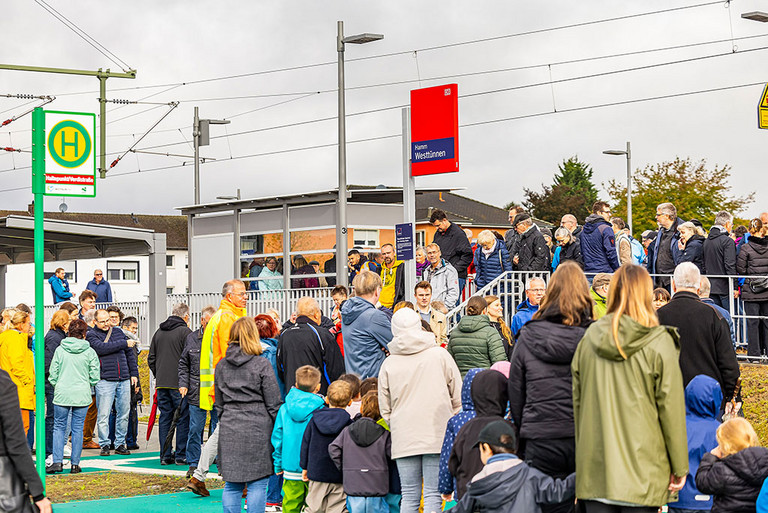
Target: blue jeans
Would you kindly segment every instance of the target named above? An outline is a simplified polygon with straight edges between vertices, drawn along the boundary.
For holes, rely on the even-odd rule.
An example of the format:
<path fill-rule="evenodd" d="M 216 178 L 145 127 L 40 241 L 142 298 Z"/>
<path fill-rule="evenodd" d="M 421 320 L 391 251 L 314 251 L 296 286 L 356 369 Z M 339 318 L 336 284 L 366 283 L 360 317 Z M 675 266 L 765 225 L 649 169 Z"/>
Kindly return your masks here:
<path fill-rule="evenodd" d="M 29 429 L 27 435 L 27 442 L 30 450 L 34 448 L 35 436 L 35 410 L 29 410 Z"/>
<path fill-rule="evenodd" d="M 189 420 L 188 436 L 186 446 L 186 458 L 190 467 L 197 467 L 199 462 L 203 437 L 204 429 L 208 411 L 200 408 L 192 404 L 188 404 Z M 215 429 L 217 422 L 217 414 L 214 408 L 211 412 L 211 420 L 209 433 Z"/>
<path fill-rule="evenodd" d="M 54 423 L 54 406 L 53 402 L 54 388 L 46 380 L 45 391 L 46 404 L 45 427 L 45 443 L 46 457 L 52 454 L 53 435 Z"/>
<path fill-rule="evenodd" d="M 273 475 L 269 477 L 269 484 L 267 492 L 267 501 L 266 501 L 268 505 L 282 505 L 282 497 L 283 475 Z"/>
<path fill-rule="evenodd" d="M 157 402 L 160 415 L 158 423 L 158 429 L 161 452 L 161 460 L 166 461 L 174 460 L 179 462 L 186 461 L 186 453 L 187 441 L 189 434 L 189 410 L 186 398 L 183 399 L 178 389 L 157 388 Z M 172 423 L 175 412 L 179 407 L 181 412 L 176 428 L 176 449 L 174 453 L 172 443 L 167 450 L 163 451 L 163 448 Z"/>
<path fill-rule="evenodd" d="M 67 427 L 70 411 L 72 420 L 71 425 L 72 436 L 71 465 L 79 465 L 82 451 L 83 441 L 83 430 L 85 419 L 89 406 L 79 407 L 74 407 L 54 405 L 54 423 L 52 453 L 54 463 L 62 463 L 63 459 L 63 450 L 66 443 L 69 430 Z"/>
<path fill-rule="evenodd" d="M 242 491 L 247 484 L 247 503 L 249 512 L 263 512 L 266 504 L 266 490 L 269 478 L 261 479 L 245 483 L 241 482 L 226 482 L 222 496 L 222 501 L 224 513 L 241 513 L 242 509 Z"/>
<path fill-rule="evenodd" d="M 130 380 L 114 381 L 100 380 L 95 387 L 97 410 L 97 426 L 100 445 L 109 447 L 109 417 L 114 403 L 116 411 L 115 442 L 115 447 L 125 446 L 130 406 Z"/>
<path fill-rule="evenodd" d="M 418 513 L 422 492 L 422 484 L 423 482 L 424 512 L 441 511 L 442 499 L 438 490 L 439 454 L 426 454 L 422 455 L 399 458 L 395 460 L 400 476 L 402 487 L 402 495 L 401 512 L 406 513 Z"/>
<path fill-rule="evenodd" d="M 371 497 L 351 496 L 347 495 L 347 508 L 350 513 L 389 513 L 389 507 L 384 498 L 385 497 Z"/>

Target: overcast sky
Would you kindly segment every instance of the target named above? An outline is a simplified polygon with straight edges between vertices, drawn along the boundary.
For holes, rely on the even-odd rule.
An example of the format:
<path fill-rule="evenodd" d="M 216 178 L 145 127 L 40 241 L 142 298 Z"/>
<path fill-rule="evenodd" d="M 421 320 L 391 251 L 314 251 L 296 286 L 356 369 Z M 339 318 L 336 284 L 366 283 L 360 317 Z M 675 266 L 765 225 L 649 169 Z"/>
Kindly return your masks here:
<path fill-rule="evenodd" d="M 768 208 L 766 157 L 768 130 L 758 130 L 756 109 L 762 85 L 641 102 L 632 100 L 768 81 L 768 24 L 740 19 L 740 13 L 767 8 L 760 0 L 734 0 L 727 9 L 724 3 L 600 23 L 591 22 L 694 5 L 683 1 L 579 1 L 491 2 L 447 0 L 391 1 L 135 1 L 49 0 L 49 4 L 139 72 L 136 80 L 108 79 L 108 98 L 181 103 L 137 147 L 181 156 L 129 154 L 97 184 L 97 199 L 67 199 L 70 211 L 173 213 L 175 207 L 193 204 L 191 125 L 195 104 L 204 118 L 231 118 L 231 125 L 212 127 L 211 136 L 258 130 L 253 133 L 216 139 L 200 155 L 217 159 L 201 165 L 203 203 L 240 190 L 244 198 L 331 189 L 337 186 L 337 124 L 332 120 L 277 129 L 271 127 L 337 116 L 335 22 L 343 19 L 347 35 L 365 32 L 384 33 L 384 41 L 346 47 L 347 115 L 377 109 L 381 112 L 347 117 L 348 141 L 396 136 L 348 144 L 348 183 L 402 185 L 401 109 L 409 101 L 409 89 L 456 82 L 459 89 L 459 116 L 460 128 L 460 173 L 417 179 L 417 186 L 466 188 L 462 194 L 496 205 L 523 198 L 523 188 L 550 182 L 559 162 L 574 155 L 592 165 L 598 187 L 612 178 L 625 179 L 625 160 L 601 152 L 632 142 L 633 168 L 686 156 L 732 166 L 732 192 L 740 196 L 756 191 L 756 201 L 742 216 L 752 216 Z M 119 68 L 82 40 L 33 0 L 5 0 L 1 63 L 85 69 Z M 98 80 L 91 78 L 0 70 L 0 94 L 55 95 L 49 109 L 98 112 Z M 108 163 L 127 149 L 169 110 L 167 105 L 108 106 Z M 30 153 L 0 153 L 0 208 L 24 209 L 31 200 Z M 31 147 L 31 115 L 0 128 L 0 146 Z M 1 119 L 19 115 L 36 102 L 0 97 Z M 601 59 L 582 59 L 723 40 L 727 42 Z M 185 85 L 181 83 L 300 66 L 306 68 Z M 568 79 L 646 66 L 651 68 L 575 80 Z M 576 24 L 581 26 L 512 37 L 498 37 Z M 47 198 L 45 210 L 56 210 L 61 198 Z M 402 84 L 359 88 L 396 81 Z M 586 108 L 619 102 L 623 105 Z M 523 67 L 512 71 L 477 73 Z"/>

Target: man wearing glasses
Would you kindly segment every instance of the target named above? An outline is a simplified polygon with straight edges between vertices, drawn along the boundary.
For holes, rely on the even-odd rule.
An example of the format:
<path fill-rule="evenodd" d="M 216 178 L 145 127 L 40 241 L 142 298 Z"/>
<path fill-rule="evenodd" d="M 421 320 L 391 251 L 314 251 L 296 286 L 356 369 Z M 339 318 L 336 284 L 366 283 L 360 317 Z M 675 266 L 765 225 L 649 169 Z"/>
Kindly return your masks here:
<path fill-rule="evenodd" d="M 104 279 L 102 270 L 98 269 L 94 271 L 94 279 L 88 282 L 86 289 L 94 292 L 97 296 L 96 303 L 112 303 L 113 301 L 112 293 L 110 284 Z"/>
<path fill-rule="evenodd" d="M 615 244 L 615 238 L 612 226 L 610 222 L 611 212 L 609 205 L 603 201 L 598 201 L 593 204 L 591 215 L 587 217 L 580 236 L 582 257 L 584 262 L 584 270 L 590 282 L 596 273 L 612 273 L 620 267 Z"/>
<path fill-rule="evenodd" d="M 648 269 L 651 274 L 673 274 L 682 252 L 678 246 L 679 235 L 678 226 L 683 223 L 677 216 L 676 207 L 670 203 L 662 203 L 657 206 L 655 219 L 659 227 L 654 247 L 653 260 L 649 259 L 648 264 Z M 670 290 L 670 276 L 654 278 L 656 286 Z"/>
<path fill-rule="evenodd" d="M 114 401 L 116 412 L 115 439 L 115 454 L 130 455 L 126 445 L 126 437 L 130 407 L 130 387 L 138 383 L 138 370 L 136 356 L 133 350 L 136 341 L 128 340 L 123 331 L 111 326 L 108 312 L 102 308 L 96 311 L 94 328 L 88 330 L 86 338 L 99 357 L 101 368 L 101 379 L 96 385 L 97 423 L 102 456 L 110 456 L 109 419 Z"/>

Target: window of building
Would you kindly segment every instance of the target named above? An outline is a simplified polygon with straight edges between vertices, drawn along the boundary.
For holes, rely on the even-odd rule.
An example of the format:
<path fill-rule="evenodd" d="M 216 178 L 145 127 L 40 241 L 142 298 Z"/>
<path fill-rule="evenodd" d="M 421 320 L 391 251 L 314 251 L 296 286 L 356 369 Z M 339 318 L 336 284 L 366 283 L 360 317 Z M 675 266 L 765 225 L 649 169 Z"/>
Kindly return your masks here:
<path fill-rule="evenodd" d="M 423 246 L 427 245 L 426 244 L 426 231 L 424 230 L 417 230 L 416 233 L 416 240 L 415 238 L 416 247 Z"/>
<path fill-rule="evenodd" d="M 174 266 L 175 260 L 174 255 L 168 255 L 167 253 L 166 258 L 166 267 L 171 268 L 175 267 Z"/>
<path fill-rule="evenodd" d="M 44 262 L 44 280 L 48 280 L 54 273 L 57 268 L 63 268 L 65 271 L 65 278 L 69 281 L 76 282 L 77 270 L 77 263 L 73 261 L 71 262 Z"/>
<path fill-rule="evenodd" d="M 167 287 L 166 290 L 166 294 L 169 295 L 173 294 L 174 288 L 172 287 Z"/>
<path fill-rule="evenodd" d="M 107 280 L 114 282 L 139 282 L 139 262 L 135 261 L 107 261 Z"/>
<path fill-rule="evenodd" d="M 353 245 L 365 248 L 379 248 L 379 230 L 363 229 L 353 229 Z"/>

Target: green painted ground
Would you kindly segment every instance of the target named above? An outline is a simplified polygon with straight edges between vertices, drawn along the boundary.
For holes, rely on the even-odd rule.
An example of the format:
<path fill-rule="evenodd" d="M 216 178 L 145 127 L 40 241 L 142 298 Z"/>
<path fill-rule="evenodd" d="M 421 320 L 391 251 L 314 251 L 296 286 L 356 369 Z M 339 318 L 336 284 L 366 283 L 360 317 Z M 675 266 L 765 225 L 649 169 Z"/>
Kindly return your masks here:
<path fill-rule="evenodd" d="M 190 492 L 111 499 L 105 499 L 92 501 L 74 502 L 54 505 L 54 512 L 101 513 L 106 511 L 110 513 L 163 513 L 177 511 L 182 511 L 186 513 L 210 513 L 222 511 L 222 504 L 221 500 L 222 490 L 211 490 L 211 496 L 206 498 L 200 497 Z"/>

